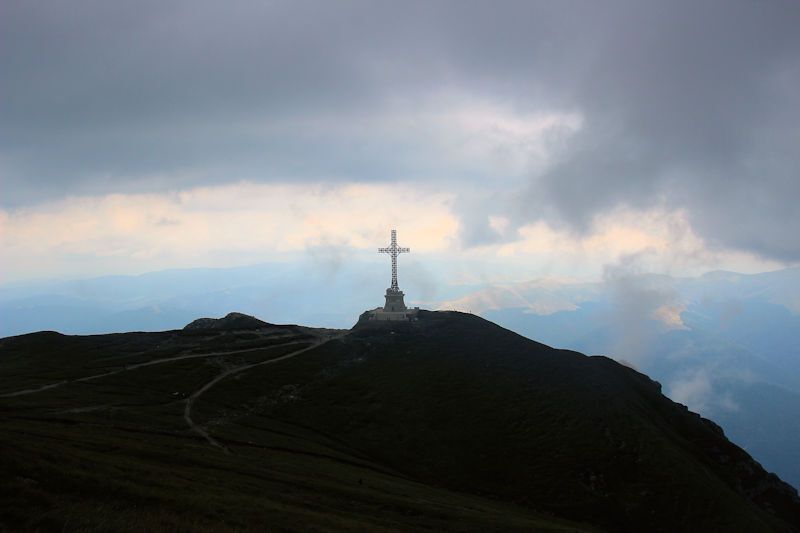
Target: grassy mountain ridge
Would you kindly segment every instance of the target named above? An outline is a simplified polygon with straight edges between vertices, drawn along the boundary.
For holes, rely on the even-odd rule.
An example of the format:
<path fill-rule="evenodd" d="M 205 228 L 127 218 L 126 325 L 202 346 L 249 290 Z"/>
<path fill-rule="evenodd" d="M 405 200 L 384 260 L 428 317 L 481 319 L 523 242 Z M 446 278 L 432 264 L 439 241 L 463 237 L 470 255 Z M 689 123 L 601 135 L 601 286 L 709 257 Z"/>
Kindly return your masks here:
<path fill-rule="evenodd" d="M 545 530 L 678 531 L 791 531 L 800 528 L 800 505 L 796 493 L 723 437 L 718 427 L 663 397 L 656 382 L 609 359 L 546 347 L 469 314 L 423 312 L 418 323 L 378 325 L 362 322 L 347 333 L 266 324 L 249 330 L 205 329 L 116 336 L 72 337 L 42 334 L 0 340 L 0 408 L 3 412 L 3 469 L 24 496 L 0 515 L 0 523 L 35 525 L 14 509 L 43 509 L 54 525 L 116 493 L 106 504 L 125 516 L 141 516 L 168 529 L 192 518 L 194 527 L 256 528 L 267 523 L 288 529 L 360 529 Z M 23 389 L 32 391 L 53 383 L 68 368 L 60 386 L 12 396 Z M 90 494 L 77 502 L 64 497 L 67 485 L 71 494 Z M 54 454 L 74 459 L 67 465 L 53 464 Z M 186 426 L 186 405 L 190 418 L 207 436 Z M 197 391 L 223 374 L 227 375 L 197 397 Z M 103 496 L 85 487 L 104 486 Z M 116 522 L 110 529 L 136 529 Z M 160 472 L 156 477 L 145 472 L 153 466 Z M 86 527 L 104 528 L 88 519 Z"/>

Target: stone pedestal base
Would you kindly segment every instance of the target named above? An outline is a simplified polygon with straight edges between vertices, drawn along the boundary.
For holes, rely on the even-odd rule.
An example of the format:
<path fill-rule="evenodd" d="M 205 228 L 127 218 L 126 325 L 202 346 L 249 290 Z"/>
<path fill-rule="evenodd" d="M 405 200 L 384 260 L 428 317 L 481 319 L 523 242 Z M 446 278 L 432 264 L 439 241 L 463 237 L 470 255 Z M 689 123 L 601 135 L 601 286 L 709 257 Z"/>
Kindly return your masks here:
<path fill-rule="evenodd" d="M 386 302 L 383 309 L 385 312 L 396 313 L 404 313 L 407 309 L 404 303 L 404 293 L 401 291 L 392 291 L 391 289 L 387 289 L 385 297 Z"/>
<path fill-rule="evenodd" d="M 372 321 L 406 321 L 415 320 L 420 308 L 409 309 L 405 306 L 404 299 L 404 293 L 401 291 L 394 291 L 387 289 L 385 297 L 386 302 L 383 308 L 377 308 L 366 313 L 367 320 Z"/>

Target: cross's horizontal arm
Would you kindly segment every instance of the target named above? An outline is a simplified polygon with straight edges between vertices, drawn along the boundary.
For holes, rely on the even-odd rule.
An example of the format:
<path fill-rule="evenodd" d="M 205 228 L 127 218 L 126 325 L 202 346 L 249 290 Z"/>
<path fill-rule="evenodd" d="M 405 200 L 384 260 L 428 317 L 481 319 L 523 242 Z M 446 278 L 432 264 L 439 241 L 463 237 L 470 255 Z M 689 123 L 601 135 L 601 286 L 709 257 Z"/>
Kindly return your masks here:
<path fill-rule="evenodd" d="M 394 248 L 390 247 L 386 247 L 382 248 L 379 248 L 378 251 L 380 253 L 410 253 L 410 248 L 406 247 L 398 247 Z"/>

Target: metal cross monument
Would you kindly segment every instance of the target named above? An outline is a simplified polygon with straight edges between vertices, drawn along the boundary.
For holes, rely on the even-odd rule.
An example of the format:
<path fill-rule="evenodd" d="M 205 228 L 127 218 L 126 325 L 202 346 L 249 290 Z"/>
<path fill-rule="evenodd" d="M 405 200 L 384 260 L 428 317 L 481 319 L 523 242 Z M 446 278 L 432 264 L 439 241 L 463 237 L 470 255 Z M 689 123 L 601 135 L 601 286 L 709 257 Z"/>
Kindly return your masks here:
<path fill-rule="evenodd" d="M 378 248 L 378 252 L 390 254 L 392 262 L 392 277 L 391 286 L 388 291 L 395 292 L 400 292 L 397 280 L 397 256 L 402 253 L 409 253 L 411 248 L 403 247 L 398 247 L 397 243 L 396 230 L 392 229 L 391 232 L 391 243 L 389 247 Z"/>

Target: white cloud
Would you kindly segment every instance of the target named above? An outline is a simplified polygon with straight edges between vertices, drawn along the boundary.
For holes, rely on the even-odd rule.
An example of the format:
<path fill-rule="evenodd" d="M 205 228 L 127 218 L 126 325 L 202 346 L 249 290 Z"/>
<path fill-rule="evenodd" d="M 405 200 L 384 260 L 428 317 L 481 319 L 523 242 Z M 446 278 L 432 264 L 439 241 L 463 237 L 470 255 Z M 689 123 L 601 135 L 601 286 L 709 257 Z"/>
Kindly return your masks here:
<path fill-rule="evenodd" d="M 419 251 L 444 250 L 451 246 L 458 224 L 448 209 L 449 195 L 401 185 L 345 185 L 329 187 L 306 185 L 272 185 L 240 183 L 226 186 L 197 188 L 177 193 L 72 198 L 31 208 L 0 212 L 0 245 L 3 258 L 3 277 L 5 281 L 34 277 L 90 275 L 121 272 L 137 272 L 176 266 L 217 266 L 264 261 L 322 246 L 333 245 L 347 249 L 371 249 L 383 243 L 392 227 L 402 227 L 401 238 Z"/>
<path fill-rule="evenodd" d="M 3 281 L 55 277 L 80 277 L 119 273 L 135 273 L 174 267 L 239 265 L 281 259 L 313 249 L 342 249 L 352 253 L 369 252 L 384 243 L 389 228 L 398 227 L 403 244 L 446 267 L 442 274 L 451 284 L 483 282 L 517 282 L 540 278 L 597 281 L 603 275 L 603 265 L 615 263 L 626 257 L 636 257 L 639 270 L 688 275 L 720 267 L 743 270 L 765 270 L 772 266 L 747 255 L 709 250 L 691 230 L 682 212 L 618 210 L 597 220 L 595 232 L 579 236 L 540 222 L 522 227 L 514 241 L 464 248 L 458 238 L 463 222 L 455 207 L 458 192 L 412 181 L 381 184 L 261 184 L 242 182 L 232 184 L 160 193 L 74 197 L 17 209 L 0 210 L 0 267 Z M 482 302 L 459 302 L 459 306 L 485 310 L 515 298 L 520 306 L 540 315 L 573 308 L 577 303 L 556 296 L 506 294 L 481 295 Z M 651 309 L 655 317 L 676 327 L 679 309 Z M 500 215 L 491 221 L 498 230 L 507 230 L 507 220 Z M 465 184 L 462 190 L 480 191 L 480 185 Z"/>
<path fill-rule="evenodd" d="M 669 392 L 668 396 L 674 401 L 684 404 L 694 411 L 701 412 L 707 409 L 713 390 L 710 377 L 706 368 L 700 368 L 694 370 L 680 379 L 674 381 L 669 384 Z"/>

